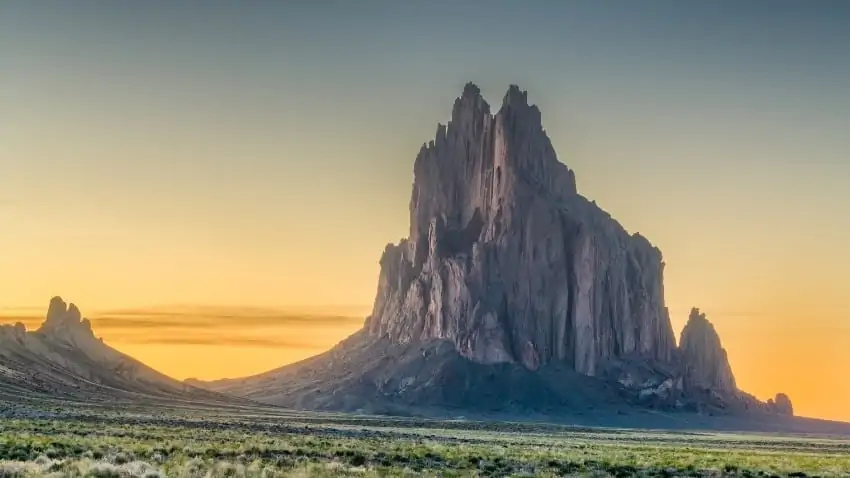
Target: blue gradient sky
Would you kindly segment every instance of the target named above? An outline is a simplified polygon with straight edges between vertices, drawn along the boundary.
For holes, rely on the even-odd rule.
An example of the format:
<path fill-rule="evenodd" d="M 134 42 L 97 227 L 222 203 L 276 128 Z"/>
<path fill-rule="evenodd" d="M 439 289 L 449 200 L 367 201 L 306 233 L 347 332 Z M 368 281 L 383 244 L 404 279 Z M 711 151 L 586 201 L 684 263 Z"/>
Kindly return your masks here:
<path fill-rule="evenodd" d="M 379 256 L 384 244 L 405 235 L 413 159 L 421 143 L 433 137 L 437 121 L 445 121 L 465 81 L 476 81 L 490 102 L 498 104 L 509 83 L 518 83 L 541 108 L 545 126 L 562 161 L 576 170 L 580 189 L 633 231 L 641 231 L 662 249 L 667 263 L 667 297 L 678 332 L 691 306 L 700 306 L 718 326 L 742 385 L 763 396 L 781 389 L 793 394 L 816 382 L 805 370 L 825 361 L 845 370 L 850 361 L 850 279 L 850 27 L 850 1 L 689 1 L 432 1 L 299 1 L 245 5 L 237 2 L 3 2 L 0 11 L 0 297 L 2 306 L 33 307 L 60 293 L 92 310 L 172 304 L 291 306 L 340 306 L 368 309 L 374 295 Z M 841 383 L 835 399 L 810 396 L 803 409 L 835 417 L 840 403 L 850 403 L 850 383 Z M 807 350 L 808 359 L 775 370 L 775 360 L 792 348 Z"/>

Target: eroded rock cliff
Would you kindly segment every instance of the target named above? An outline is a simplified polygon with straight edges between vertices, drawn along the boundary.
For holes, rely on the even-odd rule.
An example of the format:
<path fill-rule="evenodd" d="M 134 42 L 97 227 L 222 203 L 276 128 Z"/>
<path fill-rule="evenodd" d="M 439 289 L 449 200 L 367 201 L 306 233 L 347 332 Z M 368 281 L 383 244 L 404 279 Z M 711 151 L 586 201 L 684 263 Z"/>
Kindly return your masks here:
<path fill-rule="evenodd" d="M 383 251 L 377 297 L 367 326 L 370 333 L 400 344 L 437 338 L 451 340 L 461 354 L 479 363 L 517 362 L 531 370 L 552 362 L 563 362 L 582 374 L 595 375 L 600 365 L 612 358 L 634 355 L 667 362 L 673 358 L 675 342 L 663 294 L 663 264 L 660 251 L 641 235 L 631 235 L 603 210 L 577 193 L 575 173 L 559 161 L 542 124 L 539 108 L 528 104 L 527 93 L 512 85 L 495 116 L 475 85 L 469 83 L 455 103 L 449 125 L 438 125 L 435 139 L 423 145 L 415 161 L 409 237 Z"/>

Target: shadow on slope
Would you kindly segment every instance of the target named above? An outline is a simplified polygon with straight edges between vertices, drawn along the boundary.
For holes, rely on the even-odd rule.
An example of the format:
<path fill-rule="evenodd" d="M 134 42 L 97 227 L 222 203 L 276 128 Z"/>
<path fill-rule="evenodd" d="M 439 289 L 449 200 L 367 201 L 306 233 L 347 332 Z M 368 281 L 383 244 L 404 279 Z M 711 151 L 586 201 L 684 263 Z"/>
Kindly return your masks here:
<path fill-rule="evenodd" d="M 364 331 L 359 331 L 326 353 L 254 377 L 214 381 L 202 384 L 209 389 L 271 404 L 302 409 L 401 414 L 432 411 L 523 413 L 571 410 L 606 409 L 610 412 L 623 404 L 623 395 L 620 389 L 605 381 L 585 376 L 571 370 L 551 367 L 532 372 L 517 364 L 480 364 L 462 357 L 450 342 L 438 341 L 400 345 L 370 336 Z"/>

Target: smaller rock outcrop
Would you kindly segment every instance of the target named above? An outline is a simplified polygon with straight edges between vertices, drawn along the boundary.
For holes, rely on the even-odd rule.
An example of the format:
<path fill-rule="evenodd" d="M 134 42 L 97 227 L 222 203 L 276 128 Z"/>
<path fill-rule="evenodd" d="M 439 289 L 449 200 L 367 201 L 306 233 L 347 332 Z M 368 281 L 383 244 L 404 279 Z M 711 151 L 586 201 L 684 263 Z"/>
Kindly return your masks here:
<path fill-rule="evenodd" d="M 712 404 L 726 410 L 734 409 L 753 410 L 783 415 L 793 416 L 793 408 L 787 395 L 780 393 L 773 399 L 763 402 L 738 389 L 726 352 L 713 325 L 698 308 L 692 308 L 686 327 L 682 331 L 679 349 L 686 396 L 696 397 L 703 396 L 703 402 Z"/>
<path fill-rule="evenodd" d="M 26 399 L 35 395 L 54 395 L 90 401 L 97 400 L 136 399 L 142 397 L 193 399 L 218 403 L 244 403 L 239 399 L 233 399 L 193 387 L 166 376 L 111 347 L 95 336 L 91 324 L 74 304 L 68 304 L 59 297 L 54 297 L 50 302 L 44 322 L 38 330 L 29 333 L 23 324 L 0 326 L 0 393 L 6 398 L 11 396 Z"/>
<path fill-rule="evenodd" d="M 82 315 L 77 306 L 72 303 L 67 305 L 61 297 L 53 297 L 49 303 L 48 310 L 45 321 L 38 330 L 41 333 L 53 335 L 66 333 L 69 331 L 76 330 L 81 327 L 90 332 L 91 332 L 91 326 L 88 319 L 83 319 Z"/>
<path fill-rule="evenodd" d="M 690 388 L 710 390 L 725 393 L 737 392 L 736 382 L 728 358 L 726 350 L 722 347 L 720 339 L 713 325 L 698 308 L 692 308 L 687 324 L 682 331 L 679 347 L 684 367 L 685 387 Z"/>
<path fill-rule="evenodd" d="M 17 344 L 23 344 L 26 339 L 26 329 L 23 323 L 18 322 L 14 324 L 4 325 L 0 325 L 0 342 L 8 340 Z"/>
<path fill-rule="evenodd" d="M 790 399 L 786 394 L 782 393 L 777 393 L 774 399 L 768 399 L 767 404 L 770 409 L 775 413 L 784 415 L 793 416 L 794 415 L 793 406 Z"/>
<path fill-rule="evenodd" d="M 37 332 L 49 338 L 54 342 L 85 349 L 92 349 L 92 344 L 99 341 L 95 336 L 89 320 L 83 317 L 77 306 L 72 303 L 68 304 L 60 297 L 53 297 L 50 302 L 45 320 Z M 95 345 L 93 350 L 86 350 L 90 352 L 100 352 L 101 347 Z"/>

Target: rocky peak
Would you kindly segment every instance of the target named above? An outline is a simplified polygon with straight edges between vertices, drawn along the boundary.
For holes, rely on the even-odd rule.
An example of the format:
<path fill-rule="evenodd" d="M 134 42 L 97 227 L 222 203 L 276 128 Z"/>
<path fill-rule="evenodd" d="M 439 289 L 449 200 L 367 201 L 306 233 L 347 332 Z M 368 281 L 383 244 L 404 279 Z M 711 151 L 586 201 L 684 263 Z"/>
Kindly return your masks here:
<path fill-rule="evenodd" d="M 528 106 L 528 100 L 527 91 L 521 90 L 517 84 L 511 84 L 503 98 L 503 108 L 514 106 Z"/>
<path fill-rule="evenodd" d="M 468 82 L 465 86 L 460 97 L 456 101 L 455 106 L 460 105 L 470 107 L 474 110 L 481 110 L 489 114 L 490 110 L 490 106 L 486 101 L 481 94 L 480 88 L 472 82 Z"/>
<path fill-rule="evenodd" d="M 10 338 L 14 341 L 20 344 L 24 343 L 26 336 L 26 328 L 24 324 L 20 322 L 14 323 L 16 324 L 0 325 L 0 338 Z"/>
<path fill-rule="evenodd" d="M 62 298 L 57 295 L 50 300 L 47 313 L 45 325 L 63 322 L 68 311 L 68 306 Z"/>
<path fill-rule="evenodd" d="M 503 98 L 502 106 L 497 116 L 501 116 L 512 123 L 515 126 L 520 126 L 532 130 L 542 130 L 542 116 L 540 111 L 536 105 L 529 105 L 527 91 L 521 89 L 516 85 L 511 85 Z"/>
<path fill-rule="evenodd" d="M 45 321 L 37 331 L 41 333 L 59 338 L 69 338 L 80 333 L 93 336 L 90 321 L 83 318 L 81 313 L 77 306 L 72 303 L 67 305 L 62 298 L 57 296 L 51 299 Z"/>
<path fill-rule="evenodd" d="M 490 106 L 481 95 L 479 87 L 472 83 L 467 83 L 464 88 L 461 96 L 456 99 L 452 111 L 452 117 L 450 125 L 456 130 L 465 135 L 474 135 L 477 128 L 482 128 L 485 122 L 490 119 Z M 442 139 L 439 130 L 435 141 L 431 141 L 431 145 L 440 144 Z"/>
<path fill-rule="evenodd" d="M 571 199 L 577 192 L 575 175 L 568 167 L 558 160 L 557 155 L 551 142 L 542 125 L 542 115 L 537 106 L 529 104 L 527 92 L 512 84 L 504 97 L 502 107 L 495 117 L 495 154 L 501 169 L 505 170 L 506 176 L 514 176 L 514 180 L 524 182 L 549 199 L 559 201 Z"/>
<path fill-rule="evenodd" d="M 698 308 L 693 308 L 691 312 L 687 323 L 682 332 L 679 345 L 685 368 L 685 376 L 686 384 L 692 387 L 730 392 L 737 391 L 737 386 L 728 359 L 727 354 L 713 325 Z"/>
<path fill-rule="evenodd" d="M 784 415 L 793 416 L 794 412 L 792 403 L 790 399 L 786 394 L 782 393 L 777 393 L 774 399 L 768 399 L 768 405 L 772 408 L 775 413 L 783 414 Z"/>

